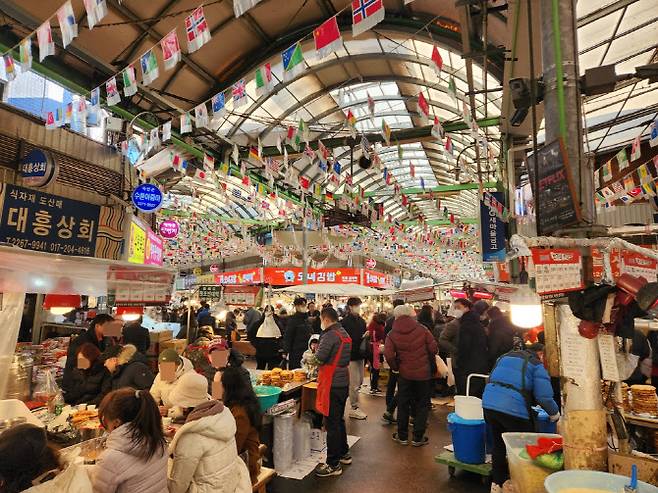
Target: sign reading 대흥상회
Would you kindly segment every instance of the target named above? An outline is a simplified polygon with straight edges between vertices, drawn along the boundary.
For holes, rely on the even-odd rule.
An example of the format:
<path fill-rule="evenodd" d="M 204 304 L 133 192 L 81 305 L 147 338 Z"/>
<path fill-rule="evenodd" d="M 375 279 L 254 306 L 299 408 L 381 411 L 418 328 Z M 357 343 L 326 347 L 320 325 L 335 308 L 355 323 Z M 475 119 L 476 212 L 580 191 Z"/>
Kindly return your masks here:
<path fill-rule="evenodd" d="M 35 187 L 45 187 L 53 180 L 56 174 L 56 162 L 51 153 L 45 149 L 34 148 L 23 157 L 20 162 L 20 174 L 24 185 Z"/>
<path fill-rule="evenodd" d="M 0 243 L 9 243 L 25 249 L 51 253 L 78 256 L 95 256 L 101 206 L 90 204 L 8 184 L 0 183 Z"/>

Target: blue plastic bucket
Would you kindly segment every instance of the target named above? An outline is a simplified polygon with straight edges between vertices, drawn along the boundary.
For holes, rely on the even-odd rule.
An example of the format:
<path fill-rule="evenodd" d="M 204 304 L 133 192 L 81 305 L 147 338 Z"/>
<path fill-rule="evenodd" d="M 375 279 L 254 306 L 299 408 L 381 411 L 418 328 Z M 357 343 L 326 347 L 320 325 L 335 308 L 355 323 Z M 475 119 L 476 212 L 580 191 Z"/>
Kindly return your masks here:
<path fill-rule="evenodd" d="M 264 413 L 271 407 L 277 403 L 280 395 L 282 391 L 281 388 L 272 386 L 254 386 L 254 390 L 260 404 L 261 412 Z"/>
<path fill-rule="evenodd" d="M 486 425 L 484 420 L 466 420 L 452 413 L 448 416 L 448 427 L 452 435 L 453 446 L 455 458 L 459 461 L 468 464 L 481 464 L 485 462 L 485 449 Z"/>

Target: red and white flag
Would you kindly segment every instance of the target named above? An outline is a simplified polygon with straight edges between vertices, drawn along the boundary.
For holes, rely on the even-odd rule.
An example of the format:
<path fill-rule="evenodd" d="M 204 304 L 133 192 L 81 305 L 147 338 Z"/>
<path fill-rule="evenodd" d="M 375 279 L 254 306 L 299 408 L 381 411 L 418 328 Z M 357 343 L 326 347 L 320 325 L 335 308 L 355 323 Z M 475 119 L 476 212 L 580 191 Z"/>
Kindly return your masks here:
<path fill-rule="evenodd" d="M 313 34 L 315 43 L 316 55 L 319 59 L 323 58 L 338 50 L 343 46 L 343 42 L 337 22 L 337 17 L 335 16 L 326 21 L 314 30 Z"/>
<path fill-rule="evenodd" d="M 641 158 L 641 135 L 639 135 L 633 140 L 632 144 L 630 156 L 630 160 L 631 162 Z"/>
<path fill-rule="evenodd" d="M 203 166 L 205 171 L 209 173 L 213 171 L 215 167 L 215 158 L 207 154 L 204 154 Z"/>
<path fill-rule="evenodd" d="M 102 20 L 108 12 L 106 0 L 83 0 L 83 1 L 87 15 L 87 19 L 88 25 L 90 30 Z"/>
<path fill-rule="evenodd" d="M 428 119 L 430 110 L 428 101 L 426 99 L 422 91 L 419 93 L 418 100 L 418 106 L 420 113 L 425 117 L 423 118 Z"/>
<path fill-rule="evenodd" d="M 175 67 L 175 66 L 181 59 L 181 50 L 177 34 L 176 29 L 171 30 L 160 42 L 165 70 L 169 70 Z"/>
<path fill-rule="evenodd" d="M 197 179 L 202 180 L 206 180 L 208 175 L 207 174 L 206 172 L 197 168 L 194 173 L 194 178 Z"/>
<path fill-rule="evenodd" d="M 46 20 L 37 30 L 37 35 L 39 51 L 39 58 L 40 62 L 44 60 L 47 56 L 54 55 L 55 51 L 55 46 L 53 41 L 50 20 Z"/>
<path fill-rule="evenodd" d="M 433 48 L 431 59 L 433 63 L 433 67 L 436 73 L 437 77 L 440 76 L 443 66 L 443 60 L 441 56 L 437 46 L 435 45 Z"/>
<path fill-rule="evenodd" d="M 202 46 L 210 41 L 211 36 L 202 5 L 192 12 L 190 16 L 186 17 L 185 22 L 186 34 L 188 46 L 188 52 L 191 53 L 201 48 Z"/>
<path fill-rule="evenodd" d="M 352 0 L 352 15 L 353 19 L 352 32 L 354 38 L 375 26 L 385 18 L 385 12 L 383 0 Z"/>
<path fill-rule="evenodd" d="M 371 97 L 369 93 L 367 93 L 367 97 L 368 109 L 371 116 L 374 117 L 375 113 L 375 102 L 373 98 Z"/>
<path fill-rule="evenodd" d="M 431 131 L 431 135 L 440 141 L 443 139 L 444 134 L 444 130 L 437 116 L 435 116 Z"/>

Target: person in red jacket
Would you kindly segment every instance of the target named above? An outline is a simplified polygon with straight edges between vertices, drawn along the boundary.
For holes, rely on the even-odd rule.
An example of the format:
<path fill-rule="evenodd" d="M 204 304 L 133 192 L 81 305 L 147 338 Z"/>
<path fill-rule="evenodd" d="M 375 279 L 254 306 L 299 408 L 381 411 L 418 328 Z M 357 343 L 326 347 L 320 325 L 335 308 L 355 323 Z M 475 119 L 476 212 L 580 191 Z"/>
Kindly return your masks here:
<path fill-rule="evenodd" d="M 436 341 L 429 330 L 415 319 L 415 310 L 409 305 L 401 305 L 394 309 L 395 320 L 392 331 L 388 334 L 385 344 L 385 357 L 391 369 L 399 371 L 398 390 L 398 431 L 393 436 L 393 440 L 403 445 L 408 445 L 408 434 L 410 407 L 415 411 L 412 446 L 419 447 L 428 444 L 428 439 L 425 435 L 430 404 L 432 381 L 435 365 L 435 356 L 438 351 L 438 346 Z"/>
<path fill-rule="evenodd" d="M 372 318 L 367 328 L 369 341 L 367 355 L 370 367 L 370 390 L 371 394 L 379 394 L 381 391 L 378 386 L 380 365 L 381 363 L 379 347 L 384 341 L 384 329 L 386 321 L 386 313 L 375 313 Z"/>

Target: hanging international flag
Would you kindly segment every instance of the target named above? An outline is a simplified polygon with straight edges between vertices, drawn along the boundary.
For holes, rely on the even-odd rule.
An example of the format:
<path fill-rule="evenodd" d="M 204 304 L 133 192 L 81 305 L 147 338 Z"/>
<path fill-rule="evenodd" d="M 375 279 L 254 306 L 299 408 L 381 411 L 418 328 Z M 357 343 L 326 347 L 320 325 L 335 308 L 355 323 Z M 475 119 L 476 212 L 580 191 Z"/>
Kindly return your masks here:
<path fill-rule="evenodd" d="M 276 147 L 280 154 L 282 151 L 282 142 L 281 135 L 279 134 L 277 134 Z"/>
<path fill-rule="evenodd" d="M 107 81 L 105 85 L 106 87 L 106 101 L 109 106 L 117 105 L 121 100 L 116 81 L 116 77 L 113 77 Z"/>
<path fill-rule="evenodd" d="M 54 129 L 56 126 L 55 121 L 55 117 L 53 113 L 54 112 L 47 112 L 45 120 L 45 125 L 47 129 Z"/>
<path fill-rule="evenodd" d="M 105 16 L 108 12 L 106 0 L 83 0 L 83 1 L 87 15 L 88 26 L 90 30 L 94 28 Z"/>
<path fill-rule="evenodd" d="M 627 157 L 626 149 L 624 148 L 619 151 L 615 156 L 617 160 L 618 164 L 618 170 L 621 171 L 625 169 L 629 166 L 628 158 Z"/>
<path fill-rule="evenodd" d="M 192 14 L 185 19 L 185 24 L 188 47 L 188 53 L 194 52 L 210 41 L 211 35 L 207 24 L 202 5 L 192 12 Z"/>
<path fill-rule="evenodd" d="M 348 126 L 348 128 L 352 137 L 352 138 L 356 138 L 356 132 L 357 134 L 356 127 L 357 119 L 351 111 L 349 108 L 346 115 L 346 119 Z"/>
<path fill-rule="evenodd" d="M 249 150 L 249 156 L 248 154 L 249 159 L 250 159 L 256 162 L 260 162 L 261 160 L 258 153 L 258 149 L 257 148 L 252 146 Z M 241 173 L 244 174 L 244 173 L 245 172 Z"/>
<path fill-rule="evenodd" d="M 390 183 L 390 181 L 391 175 L 390 175 L 387 167 L 384 167 L 383 172 L 383 177 L 384 181 L 388 186 Z"/>
<path fill-rule="evenodd" d="M 424 119 L 428 119 L 430 110 L 428 101 L 426 99 L 422 91 L 421 91 L 418 96 L 418 107 L 421 114 L 424 118 Z"/>
<path fill-rule="evenodd" d="M 297 42 L 282 52 L 283 75 L 284 81 L 290 81 L 305 70 L 303 52 L 301 46 L 301 42 Z"/>
<path fill-rule="evenodd" d="M 437 116 L 435 116 L 431 131 L 431 135 L 435 138 L 440 142 L 441 142 L 444 136 L 444 130 Z"/>
<path fill-rule="evenodd" d="M 182 134 L 191 133 L 192 131 L 192 121 L 189 112 L 184 112 L 180 117 L 180 133 Z"/>
<path fill-rule="evenodd" d="M 448 137 L 447 135 L 445 143 L 445 151 L 451 155 L 453 155 L 453 149 L 452 140 L 449 135 Z"/>
<path fill-rule="evenodd" d="M 602 184 L 608 182 L 612 177 L 612 164 L 611 160 L 608 160 L 607 162 L 603 164 L 601 168 Z"/>
<path fill-rule="evenodd" d="M 232 159 L 236 165 L 239 164 L 239 149 L 237 145 L 235 143 L 233 146 L 232 152 L 232 156 L 231 154 Z"/>
<path fill-rule="evenodd" d="M 650 138 L 649 142 L 651 147 L 653 147 L 658 146 L 658 118 L 656 118 L 650 127 Z"/>
<path fill-rule="evenodd" d="M 159 127 L 152 128 L 149 134 L 149 150 L 152 149 L 158 150 L 160 147 L 161 143 L 160 138 Z"/>
<path fill-rule="evenodd" d="M 177 34 L 176 29 L 171 30 L 160 42 L 165 70 L 169 70 L 175 67 L 175 66 L 181 59 L 181 50 Z"/>
<path fill-rule="evenodd" d="M 206 172 L 197 168 L 195 168 L 194 177 L 195 179 L 202 180 L 202 181 L 207 179 L 208 175 Z"/>
<path fill-rule="evenodd" d="M 162 141 L 165 142 L 171 140 L 171 130 L 172 124 L 171 120 L 163 124 L 162 129 Z"/>
<path fill-rule="evenodd" d="M 641 184 L 654 180 L 646 164 L 642 164 L 637 170 L 639 179 Z"/>
<path fill-rule="evenodd" d="M 372 118 L 375 114 L 375 102 L 373 98 L 371 97 L 369 93 L 367 93 L 367 103 L 369 112 Z"/>
<path fill-rule="evenodd" d="M 303 189 L 308 190 L 310 186 L 310 179 L 307 177 L 303 175 L 299 175 L 299 184 Z"/>
<path fill-rule="evenodd" d="M 439 78 L 443 67 L 443 61 L 438 48 L 435 44 L 432 51 L 431 60 L 433 64 L 433 67 L 437 76 Z"/>
<path fill-rule="evenodd" d="M 337 21 L 337 17 L 335 16 L 322 23 L 313 33 L 317 58 L 321 59 L 342 48 L 343 42 Z"/>
<path fill-rule="evenodd" d="M 244 106 L 247 102 L 246 84 L 244 79 L 241 79 L 232 86 L 232 95 L 234 108 L 238 108 Z"/>
<path fill-rule="evenodd" d="M 215 168 L 215 158 L 207 154 L 204 154 L 203 165 L 204 170 L 209 173 L 211 173 Z"/>
<path fill-rule="evenodd" d="M 645 196 L 650 197 L 655 197 L 657 194 L 655 186 L 656 185 L 652 182 L 648 182 L 650 183 L 646 183 L 642 184 L 642 191 Z"/>
<path fill-rule="evenodd" d="M 96 87 L 91 91 L 90 96 L 90 100 L 91 106 L 95 108 L 99 108 L 100 106 L 100 87 Z"/>
<path fill-rule="evenodd" d="M 634 138 L 631 148 L 631 153 L 630 158 L 631 162 L 640 159 L 641 155 L 641 135 L 639 135 Z"/>
<path fill-rule="evenodd" d="M 291 170 L 291 168 L 288 168 L 288 156 L 287 147 L 284 146 L 283 151 L 283 166 L 286 170 L 286 173 L 289 173 Z"/>
<path fill-rule="evenodd" d="M 415 165 L 412 163 L 410 163 L 409 172 L 410 172 L 410 176 L 411 178 L 415 178 L 416 174 L 415 173 Z"/>
<path fill-rule="evenodd" d="M 50 20 L 46 20 L 37 30 L 37 36 L 39 51 L 39 61 L 42 62 L 47 56 L 54 55 L 55 51 L 55 46 L 53 41 Z"/>
<path fill-rule="evenodd" d="M 422 189 L 425 190 L 425 182 L 423 177 L 421 175 L 420 180 L 420 184 Z"/>
<path fill-rule="evenodd" d="M 72 122 L 73 114 L 73 107 L 72 103 L 67 103 L 65 107 L 65 111 L 64 122 L 69 124 Z"/>
<path fill-rule="evenodd" d="M 16 77 L 16 70 L 13 58 L 9 53 L 3 57 L 4 63 L 5 73 L 8 81 L 13 81 Z"/>
<path fill-rule="evenodd" d="M 382 119 L 382 135 L 384 139 L 385 144 L 388 146 L 390 145 L 391 129 L 384 119 Z"/>
<path fill-rule="evenodd" d="M 65 121 L 64 113 L 61 107 L 57 107 L 55 110 L 54 115 L 55 127 L 60 127 L 64 125 Z"/>
<path fill-rule="evenodd" d="M 248 10 L 252 8 L 262 0 L 233 0 L 234 14 L 236 18 L 237 18 L 244 14 Z"/>
<path fill-rule="evenodd" d="M 302 141 L 306 143 L 308 143 L 310 139 L 310 131 L 308 126 L 304 120 L 300 119 L 297 131 L 297 136 L 299 136 L 300 141 Z"/>
<path fill-rule="evenodd" d="M 271 91 L 274 86 L 271 69 L 271 63 L 266 63 L 266 64 L 257 69 L 255 74 L 256 92 L 257 97 L 267 94 Z"/>
<path fill-rule="evenodd" d="M 635 187 L 634 179 L 632 175 L 628 175 L 623 179 L 623 183 L 625 191 L 629 191 L 634 189 Z"/>
<path fill-rule="evenodd" d="M 122 71 L 123 85 L 124 86 L 123 90 L 125 97 L 129 97 L 133 95 L 137 92 L 137 86 L 136 73 L 134 65 L 130 64 Z"/>
<path fill-rule="evenodd" d="M 78 34 L 78 27 L 72 6 L 70 0 L 67 0 L 57 12 L 56 14 L 61 32 L 63 48 L 66 48 Z"/>
<path fill-rule="evenodd" d="M 211 105 L 213 114 L 213 120 L 220 117 L 224 111 L 225 107 L 225 97 L 223 91 L 214 95 L 211 101 Z"/>
<path fill-rule="evenodd" d="M 207 109 L 205 102 L 198 105 L 194 108 L 195 118 L 195 123 L 197 128 L 204 128 L 208 127 L 209 119 Z"/>
<path fill-rule="evenodd" d="M 383 0 L 352 0 L 352 18 L 353 22 L 352 29 L 352 34 L 354 38 L 375 26 L 385 18 L 385 12 Z"/>
<path fill-rule="evenodd" d="M 448 89 L 447 91 L 449 95 L 456 105 L 458 102 L 456 84 L 454 77 L 450 76 L 448 83 Z"/>
<path fill-rule="evenodd" d="M 401 161 L 403 158 L 404 154 L 404 150 L 402 146 L 398 143 L 397 146 L 397 151 L 398 159 Z"/>
<path fill-rule="evenodd" d="M 32 53 L 31 36 L 23 39 L 20 43 L 19 48 L 19 58 L 18 58 L 22 71 L 26 71 L 30 69 L 32 64 Z"/>
<path fill-rule="evenodd" d="M 144 85 L 150 84 L 158 78 L 159 74 L 159 69 L 157 59 L 153 50 L 154 49 L 150 49 L 140 57 L 140 66 L 142 71 L 143 81 Z"/>

